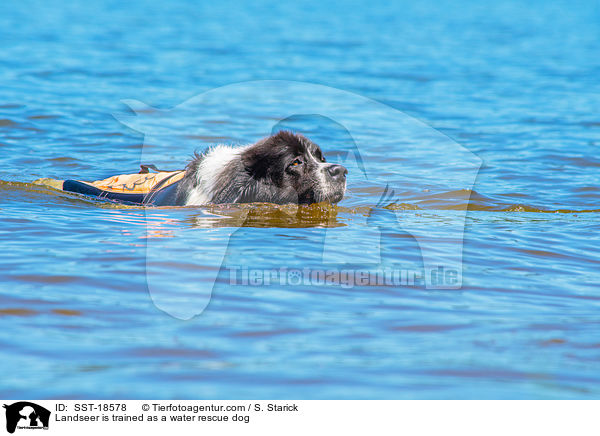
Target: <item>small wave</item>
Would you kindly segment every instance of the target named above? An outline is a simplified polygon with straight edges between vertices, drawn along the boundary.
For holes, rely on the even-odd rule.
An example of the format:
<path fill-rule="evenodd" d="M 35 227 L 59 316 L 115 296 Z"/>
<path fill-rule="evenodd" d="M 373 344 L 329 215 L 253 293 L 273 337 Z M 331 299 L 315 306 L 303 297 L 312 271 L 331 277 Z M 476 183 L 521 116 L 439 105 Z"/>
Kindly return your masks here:
<path fill-rule="evenodd" d="M 395 211 L 446 210 L 519 213 L 543 213 L 566 214 L 600 213 L 600 209 L 579 209 L 564 207 L 554 209 L 530 204 L 518 203 L 511 203 L 483 195 L 474 190 L 463 189 L 424 195 L 416 195 L 408 198 L 409 202 L 393 201 L 384 206 L 369 204 L 351 207 L 340 205 L 333 206 L 325 204 L 302 206 L 298 215 L 297 205 L 279 205 L 260 203 L 255 203 L 244 205 L 208 205 L 199 208 L 219 215 L 224 212 L 232 213 L 252 211 L 251 216 L 257 220 L 261 218 L 275 218 L 285 216 L 303 216 L 310 221 L 324 223 L 324 217 L 338 213 L 359 214 L 368 215 L 371 210 L 379 208 Z M 115 209 L 146 209 L 144 206 L 122 204 L 110 201 L 57 190 L 43 181 L 51 179 L 40 179 L 36 182 L 28 183 L 0 180 L 0 191 L 24 191 L 31 194 L 45 194 L 80 200 L 88 204 L 92 203 L 100 207 Z M 514 193 L 505 196 L 523 198 L 522 194 Z M 169 209 L 174 207 L 153 207 L 152 209 Z"/>
<path fill-rule="evenodd" d="M 519 204 L 515 205 L 512 205 L 499 211 L 506 212 L 518 212 L 541 213 L 569 214 L 592 213 L 599 213 L 600 209 L 575 210 L 571 209 L 545 209 L 533 206 Z"/>
<path fill-rule="evenodd" d="M 586 209 L 562 208 L 552 209 L 530 204 L 516 203 L 511 203 L 483 195 L 474 190 L 463 189 L 443 192 L 419 197 L 413 197 L 412 200 L 416 202 L 410 205 L 416 206 L 415 210 L 460 210 L 492 212 L 545 213 L 561 213 L 566 214 L 589 213 L 599 213 L 600 209 Z M 527 196 L 522 194 L 514 193 L 505 197 L 516 197 L 520 199 Z M 406 206 L 398 207 L 395 205 L 391 205 L 387 208 L 409 210 Z"/>

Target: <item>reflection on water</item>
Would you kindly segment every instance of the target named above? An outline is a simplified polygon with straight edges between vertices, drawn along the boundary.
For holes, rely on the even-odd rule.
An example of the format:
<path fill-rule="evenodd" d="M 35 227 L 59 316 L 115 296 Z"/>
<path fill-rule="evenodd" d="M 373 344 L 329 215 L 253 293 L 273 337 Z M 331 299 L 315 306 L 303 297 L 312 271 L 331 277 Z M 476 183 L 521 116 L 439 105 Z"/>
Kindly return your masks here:
<path fill-rule="evenodd" d="M 243 227 L 292 228 L 315 227 L 321 228 L 346 226 L 337 219 L 339 207 L 325 203 L 309 205 L 278 205 L 262 203 L 253 204 L 227 205 L 217 205 L 203 208 L 203 213 L 191 215 L 183 222 L 195 228 L 228 227 Z"/>

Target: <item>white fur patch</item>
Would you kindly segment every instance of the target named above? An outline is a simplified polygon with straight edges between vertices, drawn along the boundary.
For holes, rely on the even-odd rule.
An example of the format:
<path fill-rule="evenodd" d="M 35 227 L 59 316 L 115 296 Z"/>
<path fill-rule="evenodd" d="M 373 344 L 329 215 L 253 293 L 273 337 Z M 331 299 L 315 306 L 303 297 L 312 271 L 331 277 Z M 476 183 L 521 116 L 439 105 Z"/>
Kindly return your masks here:
<path fill-rule="evenodd" d="M 203 205 L 211 202 L 214 196 L 217 187 L 216 182 L 220 173 L 221 173 L 228 163 L 237 158 L 249 146 L 239 146 L 235 147 L 226 145 L 219 145 L 211 147 L 205 155 L 199 166 L 197 173 L 198 183 L 197 187 L 190 192 L 185 205 Z"/>
<path fill-rule="evenodd" d="M 327 198 L 329 198 L 331 194 L 330 189 L 330 185 L 328 182 L 325 174 L 326 168 L 329 164 L 329 163 L 319 161 L 312 153 L 311 151 L 308 151 L 308 154 L 312 161 L 318 165 L 317 174 L 318 179 L 319 177 L 319 183 L 322 189 L 324 190 L 323 195 Z"/>

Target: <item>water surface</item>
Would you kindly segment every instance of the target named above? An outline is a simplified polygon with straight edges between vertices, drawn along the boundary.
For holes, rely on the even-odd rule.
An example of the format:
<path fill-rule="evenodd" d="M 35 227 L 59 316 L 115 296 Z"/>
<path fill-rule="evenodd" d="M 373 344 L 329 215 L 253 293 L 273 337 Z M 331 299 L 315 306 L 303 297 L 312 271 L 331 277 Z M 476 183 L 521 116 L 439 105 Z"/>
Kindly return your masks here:
<path fill-rule="evenodd" d="M 6 5 L 0 15 L 0 287 L 1 398 L 598 398 L 600 391 L 599 199 L 600 139 L 600 12 L 596 1 L 564 2 L 423 2 L 414 5 L 384 2 L 356 2 L 351 7 L 327 0 L 308 5 L 290 2 L 217 3 L 116 1 L 76 3 L 25 1 Z M 270 206 L 142 209 L 88 199 L 30 184 L 39 177 L 95 179 L 137 170 L 146 139 L 111 116 L 130 112 L 123 99 L 137 100 L 165 110 L 208 90 L 233 83 L 266 79 L 290 80 L 331 86 L 374 99 L 429 125 L 483 160 L 474 185 L 463 185 L 448 168 L 425 164 L 408 132 L 360 148 L 369 177 L 351 170 L 346 198 L 336 207 L 315 206 L 298 211 Z M 324 238 L 333 234 L 332 258 L 357 252 L 355 269 L 381 262 L 413 270 L 424 267 L 418 244 L 409 232 L 399 230 L 398 223 L 442 237 L 444 225 L 459 223 L 467 208 L 461 290 L 429 290 L 419 283 L 400 287 L 376 286 L 230 285 L 228 272 L 220 272 L 209 304 L 201 315 L 185 321 L 167 315 L 149 298 L 146 247 L 164 247 L 167 254 L 161 272 L 174 282 L 203 285 L 212 271 L 197 269 L 225 239 L 230 244 L 225 264 L 266 269 L 319 267 Z M 178 119 L 182 126 L 195 126 L 193 131 L 173 129 L 168 150 L 157 164 L 179 169 L 197 147 L 258 140 L 266 114 L 250 100 L 240 115 L 223 110 L 192 112 Z M 331 121 L 305 114 L 286 123 L 315 139 L 332 158 L 347 152 L 350 142 L 345 130 Z M 394 185 L 395 196 L 382 204 L 381 193 L 386 185 Z M 381 246 L 376 249 L 363 243 L 381 235 Z M 381 119 L 361 119 L 377 131 Z M 454 153 L 431 158 L 451 164 Z"/>

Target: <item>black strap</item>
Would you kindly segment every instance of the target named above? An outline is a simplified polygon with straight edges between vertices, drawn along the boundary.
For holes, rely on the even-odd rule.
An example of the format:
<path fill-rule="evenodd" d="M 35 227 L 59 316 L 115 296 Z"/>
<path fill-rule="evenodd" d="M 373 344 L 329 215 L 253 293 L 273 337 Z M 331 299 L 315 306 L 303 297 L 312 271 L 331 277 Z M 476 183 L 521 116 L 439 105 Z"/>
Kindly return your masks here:
<path fill-rule="evenodd" d="M 178 175 L 182 172 L 184 172 L 184 170 L 179 170 L 157 183 L 149 192 L 149 193 L 154 192 L 159 190 L 172 178 Z"/>

